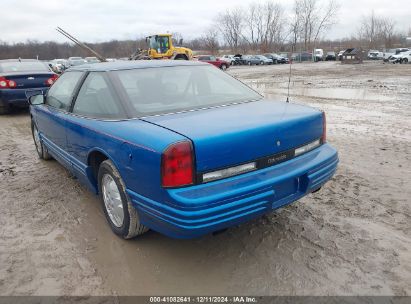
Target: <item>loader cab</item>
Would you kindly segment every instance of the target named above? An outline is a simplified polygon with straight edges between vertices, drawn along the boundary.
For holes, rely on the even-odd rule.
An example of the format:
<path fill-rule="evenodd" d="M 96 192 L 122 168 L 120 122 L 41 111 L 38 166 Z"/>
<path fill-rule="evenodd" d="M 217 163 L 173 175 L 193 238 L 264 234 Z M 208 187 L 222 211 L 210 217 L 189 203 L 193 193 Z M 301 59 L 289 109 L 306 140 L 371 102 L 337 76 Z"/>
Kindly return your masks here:
<path fill-rule="evenodd" d="M 148 44 L 149 50 L 149 56 L 153 58 L 170 57 L 172 56 L 173 52 L 173 48 L 171 36 L 170 34 L 166 34 L 162 35 L 155 35 L 146 37 L 146 40 Z"/>

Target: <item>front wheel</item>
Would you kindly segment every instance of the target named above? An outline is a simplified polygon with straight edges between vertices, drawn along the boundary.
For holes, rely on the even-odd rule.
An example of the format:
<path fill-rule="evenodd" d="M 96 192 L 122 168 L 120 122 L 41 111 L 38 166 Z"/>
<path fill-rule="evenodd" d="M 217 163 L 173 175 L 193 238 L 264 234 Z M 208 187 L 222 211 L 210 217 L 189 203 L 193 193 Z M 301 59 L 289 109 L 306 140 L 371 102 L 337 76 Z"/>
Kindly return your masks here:
<path fill-rule="evenodd" d="M 222 63 L 221 68 L 224 72 L 227 68 L 227 65 L 223 64 Z"/>
<path fill-rule="evenodd" d="M 125 191 L 126 187 L 118 171 L 110 160 L 106 160 L 101 163 L 98 173 L 98 177 L 99 195 L 102 203 L 105 216 L 113 232 L 125 239 L 129 239 L 142 234 L 149 230 L 141 224 L 137 210 L 133 207 L 129 198 Z"/>
<path fill-rule="evenodd" d="M 260 61 L 260 65 L 264 65 L 264 62 L 262 61 Z"/>
<path fill-rule="evenodd" d="M 31 124 L 32 134 L 35 145 L 36 150 L 39 158 L 41 159 L 48 160 L 52 158 L 50 154 L 48 152 L 46 147 L 44 147 L 44 145 L 39 135 L 39 132 L 37 127 L 35 123 L 32 120 Z"/>

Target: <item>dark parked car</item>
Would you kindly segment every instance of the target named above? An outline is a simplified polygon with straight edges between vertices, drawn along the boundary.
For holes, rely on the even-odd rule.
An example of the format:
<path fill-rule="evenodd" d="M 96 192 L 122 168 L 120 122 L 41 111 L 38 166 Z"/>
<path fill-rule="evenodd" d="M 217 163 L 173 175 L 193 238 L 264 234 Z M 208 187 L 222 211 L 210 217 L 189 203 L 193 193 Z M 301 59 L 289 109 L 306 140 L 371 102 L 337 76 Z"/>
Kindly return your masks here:
<path fill-rule="evenodd" d="M 244 55 L 243 54 L 242 59 L 244 63 L 244 64 L 251 65 L 260 65 L 261 60 L 257 57 L 253 55 Z"/>
<path fill-rule="evenodd" d="M 264 100 L 261 95 L 226 73 L 200 61 L 148 60 L 144 61 L 123 61 L 85 65 L 69 69 L 58 79 L 45 96 L 37 95 L 30 98 L 33 136 L 38 155 L 43 159 L 55 158 L 100 197 L 105 216 L 113 232 L 125 239 L 144 233 L 149 228 L 172 237 L 192 238 L 239 224 L 291 203 L 318 189 L 333 176 L 338 164 L 337 151 L 326 142 L 325 115 L 321 110 L 297 104 Z M 36 172 L 31 172 L 31 178 L 36 178 Z"/>
<path fill-rule="evenodd" d="M 272 60 L 274 64 L 284 64 L 289 62 L 288 58 L 279 55 L 275 53 L 265 53 L 264 56 L 271 59 Z"/>
<path fill-rule="evenodd" d="M 293 53 L 292 56 L 292 60 L 295 61 L 299 62 L 308 61 L 313 61 L 313 54 L 309 52 L 304 52 L 300 53 Z"/>
<path fill-rule="evenodd" d="M 198 60 L 201 61 L 206 62 L 215 66 L 223 70 L 226 70 L 230 65 L 227 61 L 218 59 L 214 56 L 206 55 L 200 55 L 199 57 L 198 55 Z"/>
<path fill-rule="evenodd" d="M 9 60 L 0 60 L 0 114 L 5 114 L 9 112 L 12 107 L 28 107 L 27 96 L 34 90 L 41 90 L 45 92 L 54 82 L 58 77 L 55 73 L 51 71 L 48 65 L 37 60 L 25 59 L 11 59 Z"/>
<path fill-rule="evenodd" d="M 336 61 L 336 53 L 331 51 L 332 52 L 327 52 L 325 60 L 328 61 Z"/>
<path fill-rule="evenodd" d="M 255 55 L 255 58 L 256 56 L 259 60 L 260 58 L 260 65 L 269 65 L 273 64 L 273 60 L 262 55 Z"/>

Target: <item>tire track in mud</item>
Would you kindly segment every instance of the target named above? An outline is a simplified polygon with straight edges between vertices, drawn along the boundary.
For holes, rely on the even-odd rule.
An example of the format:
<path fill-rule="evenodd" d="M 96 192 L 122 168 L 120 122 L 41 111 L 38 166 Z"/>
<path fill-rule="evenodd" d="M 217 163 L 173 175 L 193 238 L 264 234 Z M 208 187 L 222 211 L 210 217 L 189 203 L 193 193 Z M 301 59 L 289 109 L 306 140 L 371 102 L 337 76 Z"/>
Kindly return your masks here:
<path fill-rule="evenodd" d="M 55 162 L 44 163 L 38 159 L 32 142 L 28 117 L 17 112 L 16 116 L 0 117 L 0 207 L 2 211 L 0 218 L 1 231 L 0 236 L 0 295 L 46 295 L 87 294 L 92 291 L 98 295 L 102 281 L 89 262 L 70 241 L 67 231 L 67 226 L 79 224 L 71 219 L 70 215 L 64 208 L 64 202 L 61 198 L 66 190 L 72 186 L 68 183 L 67 172 Z"/>

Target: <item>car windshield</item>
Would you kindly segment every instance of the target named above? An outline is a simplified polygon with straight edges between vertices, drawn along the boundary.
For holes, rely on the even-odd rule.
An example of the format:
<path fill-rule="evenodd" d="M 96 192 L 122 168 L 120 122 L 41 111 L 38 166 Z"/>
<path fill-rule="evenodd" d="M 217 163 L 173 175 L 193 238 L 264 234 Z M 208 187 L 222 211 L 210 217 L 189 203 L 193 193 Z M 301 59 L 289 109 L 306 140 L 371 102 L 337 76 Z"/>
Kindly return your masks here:
<path fill-rule="evenodd" d="M 167 67 L 144 69 L 138 69 L 114 71 L 113 74 L 117 76 L 122 87 L 138 116 L 145 116 L 168 113 L 185 111 L 190 110 L 250 101 L 261 99 L 261 95 L 234 78 L 212 66 L 179 66 L 175 67 Z"/>
<path fill-rule="evenodd" d="M 35 72 L 33 71 L 40 72 L 48 72 L 49 70 L 46 65 L 40 62 L 32 61 L 34 62 L 15 61 L 17 62 L 4 62 L 0 63 L 0 72 Z"/>

